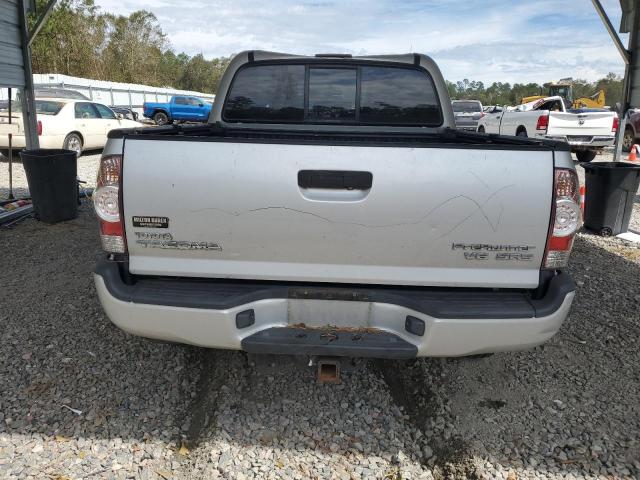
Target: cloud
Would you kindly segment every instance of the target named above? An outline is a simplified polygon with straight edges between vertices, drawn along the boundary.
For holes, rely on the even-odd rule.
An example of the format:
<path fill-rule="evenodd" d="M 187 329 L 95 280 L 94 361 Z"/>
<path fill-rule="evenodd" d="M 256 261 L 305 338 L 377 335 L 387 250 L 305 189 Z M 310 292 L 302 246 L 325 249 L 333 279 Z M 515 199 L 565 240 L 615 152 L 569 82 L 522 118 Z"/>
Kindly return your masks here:
<path fill-rule="evenodd" d="M 374 54 L 420 52 L 429 54 L 438 62 L 446 78 L 453 80 L 466 78 L 491 82 L 543 82 L 569 76 L 594 80 L 610 72 L 623 73 L 623 63 L 592 5 L 584 0 L 489 0 L 463 1 L 377 0 L 372 1 L 286 0 L 275 2 L 252 0 L 219 1 L 139 0 L 97 0 L 97 4 L 106 12 L 125 14 L 138 9 L 146 9 L 155 13 L 174 48 L 189 54 L 203 53 L 206 57 L 227 56 L 245 49 L 261 49 L 303 54 L 326 52 L 345 52 L 355 54 Z M 605 0 L 604 4 L 615 25 L 619 24 L 620 8 L 617 0 Z"/>

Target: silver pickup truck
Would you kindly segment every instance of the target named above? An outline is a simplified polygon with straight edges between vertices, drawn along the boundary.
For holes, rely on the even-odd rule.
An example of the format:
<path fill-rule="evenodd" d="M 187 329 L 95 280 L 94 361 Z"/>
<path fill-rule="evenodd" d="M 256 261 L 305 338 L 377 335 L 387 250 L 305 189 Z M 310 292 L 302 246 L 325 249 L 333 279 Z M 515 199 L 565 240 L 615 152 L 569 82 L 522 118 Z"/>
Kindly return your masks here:
<path fill-rule="evenodd" d="M 343 55 L 296 56 L 258 51 L 238 53 L 223 76 L 208 124 L 111 131 L 103 153 L 94 198 L 105 256 L 95 268 L 95 285 L 105 312 L 116 325 L 132 334 L 208 347 L 242 350 L 250 353 L 399 358 L 422 356 L 457 356 L 523 349 L 538 345 L 552 337 L 568 314 L 574 295 L 574 284 L 565 269 L 580 220 L 579 183 L 566 143 L 457 131 L 444 79 L 434 61 L 420 54 L 362 57 Z"/>

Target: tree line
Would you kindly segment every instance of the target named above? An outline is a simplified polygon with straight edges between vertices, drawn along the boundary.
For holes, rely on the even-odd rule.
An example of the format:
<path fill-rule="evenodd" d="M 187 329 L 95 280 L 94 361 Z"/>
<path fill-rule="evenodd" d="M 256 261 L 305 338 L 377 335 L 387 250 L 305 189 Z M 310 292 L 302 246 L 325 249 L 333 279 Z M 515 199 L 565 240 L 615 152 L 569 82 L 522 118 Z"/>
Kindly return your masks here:
<path fill-rule="evenodd" d="M 471 99 L 478 100 L 484 105 L 518 105 L 524 97 L 538 95 L 548 95 L 548 86 L 535 83 L 513 83 L 494 82 L 486 88 L 483 82 L 465 79 L 456 83 L 447 81 L 447 88 L 452 99 Z M 594 82 L 589 82 L 582 79 L 576 79 L 571 81 L 573 88 L 573 95 L 574 99 L 591 96 L 601 89 L 605 91 L 606 104 L 612 107 L 622 99 L 623 81 L 622 77 L 613 73 L 609 73 L 603 78 Z"/>
<path fill-rule="evenodd" d="M 207 93 L 216 93 L 218 82 L 230 60 L 230 56 L 206 60 L 202 54 L 192 56 L 174 51 L 154 14 L 144 10 L 136 11 L 127 16 L 105 13 L 91 0 L 60 0 L 32 45 L 33 72 L 38 73 L 57 73 L 86 78 L 192 90 Z M 465 79 L 457 82 L 446 82 L 452 99 L 476 99 L 487 105 L 518 104 L 524 96 L 546 94 L 546 88 L 536 83 L 516 84 L 495 82 L 488 86 L 482 82 Z M 574 98 L 591 95 L 601 88 L 605 89 L 607 104 L 612 106 L 621 99 L 622 79 L 611 72 L 604 78 L 595 82 L 580 80 L 574 81 Z M 37 0 L 37 11 L 42 11 L 48 0 Z M 30 21 L 35 22 L 35 14 Z"/>
<path fill-rule="evenodd" d="M 201 54 L 192 56 L 174 51 L 154 14 L 144 10 L 136 11 L 127 16 L 104 13 L 90 0 L 61 0 L 56 6 L 32 45 L 32 63 L 34 73 L 56 73 L 99 80 L 133 83 L 198 91 L 205 93 L 215 93 L 218 82 L 230 59 L 225 57 L 208 60 Z M 38 12 L 44 8 L 47 0 L 37 0 Z M 35 22 L 35 14 L 29 21 Z"/>

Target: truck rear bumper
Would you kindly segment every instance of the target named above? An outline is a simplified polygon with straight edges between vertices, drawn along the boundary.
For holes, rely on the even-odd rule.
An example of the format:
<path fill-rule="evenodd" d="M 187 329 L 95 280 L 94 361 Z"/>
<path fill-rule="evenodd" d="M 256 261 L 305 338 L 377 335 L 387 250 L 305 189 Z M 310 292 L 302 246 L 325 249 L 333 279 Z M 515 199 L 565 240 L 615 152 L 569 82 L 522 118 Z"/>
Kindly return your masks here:
<path fill-rule="evenodd" d="M 477 131 L 478 123 L 476 122 L 474 123 L 456 123 L 455 127 L 458 129 L 472 131 Z"/>
<path fill-rule="evenodd" d="M 599 135 L 591 136 L 590 135 L 584 136 L 556 136 L 539 134 L 535 137 L 550 140 L 565 142 L 569 144 L 574 149 L 585 149 L 605 147 L 612 146 L 615 141 L 615 136 L 603 136 Z"/>
<path fill-rule="evenodd" d="M 574 284 L 567 273 L 559 273 L 549 281 L 546 294 L 534 301 L 526 291 L 499 291 L 488 289 L 459 289 L 308 284 L 155 278 L 142 278 L 130 286 L 123 281 L 117 263 L 104 260 L 98 263 L 94 276 L 97 292 L 105 312 L 114 324 L 132 334 L 157 339 L 214 348 L 242 350 L 254 353 L 268 353 L 400 358 L 423 356 L 456 356 L 526 349 L 543 343 L 555 334 L 568 314 L 574 295 Z"/>

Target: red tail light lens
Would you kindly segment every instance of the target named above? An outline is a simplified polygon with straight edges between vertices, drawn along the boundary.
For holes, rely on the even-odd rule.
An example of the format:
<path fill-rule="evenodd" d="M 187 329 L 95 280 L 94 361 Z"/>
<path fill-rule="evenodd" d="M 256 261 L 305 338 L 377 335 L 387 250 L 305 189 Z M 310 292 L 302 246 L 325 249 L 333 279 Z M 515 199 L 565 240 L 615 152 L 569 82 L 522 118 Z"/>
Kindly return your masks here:
<path fill-rule="evenodd" d="M 562 268 L 567 266 L 575 235 L 581 224 L 579 184 L 577 173 L 571 169 L 555 169 L 554 194 L 554 200 L 551 223 L 547 243 L 543 268 L 554 269 Z"/>
<path fill-rule="evenodd" d="M 122 155 L 110 155 L 102 158 L 99 167 L 95 190 L 93 195 L 95 211 L 100 221 L 100 230 L 102 246 L 105 251 L 111 253 L 126 253 L 126 245 L 124 233 L 123 219 L 121 213 L 120 187 L 122 166 Z"/>
<path fill-rule="evenodd" d="M 616 133 L 619 127 L 619 119 L 616 115 L 613 119 L 612 132 L 612 133 Z"/>
<path fill-rule="evenodd" d="M 37 135 L 40 136 L 42 135 L 42 122 L 38 120 L 37 123 Z"/>
<path fill-rule="evenodd" d="M 539 130 L 547 130 L 548 127 L 549 117 L 548 115 L 542 115 L 538 117 L 537 122 L 536 129 Z"/>

